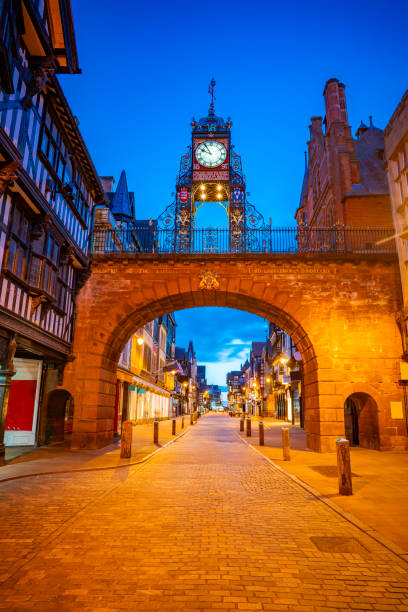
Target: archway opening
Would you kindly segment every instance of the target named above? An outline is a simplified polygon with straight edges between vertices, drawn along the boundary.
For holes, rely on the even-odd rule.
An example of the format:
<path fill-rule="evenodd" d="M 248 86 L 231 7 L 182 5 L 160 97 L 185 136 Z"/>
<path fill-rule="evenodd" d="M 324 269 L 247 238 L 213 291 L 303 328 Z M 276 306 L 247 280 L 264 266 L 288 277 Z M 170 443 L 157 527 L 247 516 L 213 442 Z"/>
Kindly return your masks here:
<path fill-rule="evenodd" d="M 303 360 L 300 352 L 286 330 L 260 316 L 237 309 L 217 307 L 202 307 L 180 310 L 160 316 L 138 328 L 127 341 L 118 359 L 115 399 L 114 433 L 120 435 L 122 423 L 128 419 L 141 424 L 154 419 L 170 418 L 197 411 L 214 410 L 228 410 L 239 416 L 243 414 L 271 418 L 303 427 L 302 396 Z"/>
<path fill-rule="evenodd" d="M 144 288 L 144 295 L 141 301 L 138 293 L 133 293 L 128 301 L 97 303 L 93 312 L 83 317 L 81 323 L 88 337 L 92 338 L 91 344 L 81 346 L 72 367 L 65 371 L 69 374 L 64 379 L 64 386 L 73 390 L 76 405 L 81 405 L 81 410 L 74 422 L 73 448 L 99 448 L 112 443 L 117 378 L 116 373 L 119 357 L 131 335 L 150 321 L 167 313 L 196 307 L 211 306 L 225 307 L 255 314 L 276 324 L 290 336 L 302 357 L 302 399 L 301 404 L 304 417 L 302 421 L 306 434 L 308 447 L 318 451 L 333 450 L 333 441 L 342 434 L 343 423 L 332 422 L 320 424 L 318 389 L 318 361 L 309 336 L 302 326 L 284 307 L 287 301 L 286 294 L 279 294 L 276 300 L 271 300 L 254 297 L 244 290 L 234 291 L 233 279 L 230 290 L 224 292 L 207 290 L 192 290 L 186 280 L 185 288 L 157 299 L 148 288 Z M 83 376 L 83 372 L 87 373 L 86 392 L 75 388 L 76 376 Z M 204 267 L 200 277 L 205 281 L 208 274 L 212 284 L 218 287 L 217 273 L 206 272 Z M 87 412 L 93 416 L 94 425 L 86 418 Z M 108 310 L 111 316 L 104 316 Z M 93 361 L 89 369 L 89 359 Z M 334 433 L 334 425 L 339 429 Z M 335 409 L 330 414 L 336 414 Z"/>
<path fill-rule="evenodd" d="M 71 439 L 73 429 L 74 413 L 74 400 L 71 394 L 66 389 L 56 389 L 51 391 L 48 395 L 46 404 L 47 408 L 47 415 L 45 435 L 45 444 L 58 444 Z"/>
<path fill-rule="evenodd" d="M 346 400 L 344 406 L 344 413 L 345 435 L 351 445 L 378 450 L 380 449 L 378 418 L 378 407 L 376 402 L 369 394 L 362 392 L 357 392 L 350 395 Z"/>

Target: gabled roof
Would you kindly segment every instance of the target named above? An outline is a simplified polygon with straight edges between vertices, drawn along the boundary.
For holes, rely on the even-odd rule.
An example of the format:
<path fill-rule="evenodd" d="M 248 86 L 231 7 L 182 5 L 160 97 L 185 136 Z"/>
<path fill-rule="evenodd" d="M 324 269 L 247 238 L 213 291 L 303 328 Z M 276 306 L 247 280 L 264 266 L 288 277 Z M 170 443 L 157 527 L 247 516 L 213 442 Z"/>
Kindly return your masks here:
<path fill-rule="evenodd" d="M 254 357 L 261 357 L 263 349 L 265 345 L 265 342 L 253 342 L 252 344 L 252 348 L 251 352 Z"/>
<path fill-rule="evenodd" d="M 115 192 L 112 199 L 111 210 L 112 214 L 116 216 L 132 218 L 132 214 L 131 203 L 127 183 L 126 174 L 124 170 L 123 170 L 120 176 L 119 182 Z"/>
<path fill-rule="evenodd" d="M 382 156 L 384 148 L 384 134 L 382 130 L 374 126 L 370 117 L 370 127 L 359 131 L 360 134 L 358 139 L 355 143 L 355 149 L 359 164 L 360 176 L 360 184 L 354 185 L 347 195 L 384 195 L 389 193 L 387 177 Z"/>
<path fill-rule="evenodd" d="M 186 356 L 186 352 L 184 348 L 180 347 L 175 347 L 175 359 L 178 360 L 185 360 Z"/>

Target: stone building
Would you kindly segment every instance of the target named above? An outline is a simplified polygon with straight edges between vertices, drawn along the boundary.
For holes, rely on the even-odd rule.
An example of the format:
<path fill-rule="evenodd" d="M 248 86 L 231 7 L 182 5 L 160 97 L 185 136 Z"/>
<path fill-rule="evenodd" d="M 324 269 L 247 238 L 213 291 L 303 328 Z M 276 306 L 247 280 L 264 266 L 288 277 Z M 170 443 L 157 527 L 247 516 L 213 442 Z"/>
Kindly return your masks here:
<path fill-rule="evenodd" d="M 176 367 L 174 363 L 174 342 L 168 342 L 168 338 L 174 338 L 175 323 L 174 316 L 170 314 L 150 322 L 133 334 L 126 345 L 119 359 L 117 375 L 117 389 L 115 407 L 115 416 L 116 432 L 120 433 L 121 422 L 128 419 L 142 422 L 157 418 L 169 418 L 177 412 L 173 404 L 173 393 L 175 389 Z"/>
<path fill-rule="evenodd" d="M 385 129 L 385 154 L 395 232 L 403 295 L 403 311 L 401 315 L 401 323 L 404 329 L 404 354 L 408 357 L 407 329 L 406 324 L 408 317 L 408 251 L 407 247 L 408 231 L 408 89 L 401 100 Z"/>
<path fill-rule="evenodd" d="M 77 120 L 73 115 L 56 76 L 60 73 L 79 73 L 77 53 L 69 0 L 49 3 L 28 0 L 23 3 L 7 1 L 0 3 L 0 182 L 0 350 L 1 356 L 0 403 L 5 421 L 4 444 L 12 446 L 62 441 L 71 431 L 74 406 L 70 393 L 59 389 L 65 364 L 70 360 L 77 292 L 86 279 L 89 266 L 89 239 L 93 205 L 104 201 L 103 189 L 79 130 Z M 4 453 L 3 434 L 0 430 L 0 459 Z M 8 401 L 6 392 L 11 382 Z"/>
<path fill-rule="evenodd" d="M 408 244 L 408 114 L 408 89 L 393 114 L 385 130 L 385 155 L 395 232 L 395 237 L 399 263 L 403 298 L 403 304 L 398 318 L 403 344 L 402 359 L 400 363 L 400 374 L 401 384 L 404 388 L 402 407 L 399 403 L 393 403 L 394 417 L 404 419 L 407 432 L 408 432 L 408 402 L 407 398 L 408 376 Z"/>
<path fill-rule="evenodd" d="M 326 84 L 323 93 L 325 104 L 325 117 L 317 116 L 311 118 L 310 137 L 308 144 L 308 153 L 299 206 L 295 215 L 299 227 L 319 228 L 328 227 L 379 228 L 392 226 L 392 219 L 387 178 L 383 163 L 384 135 L 382 130 L 374 126 L 370 116 L 369 126 L 361 122 L 354 139 L 348 119 L 345 91 L 345 85 L 336 79 L 329 79 Z"/>

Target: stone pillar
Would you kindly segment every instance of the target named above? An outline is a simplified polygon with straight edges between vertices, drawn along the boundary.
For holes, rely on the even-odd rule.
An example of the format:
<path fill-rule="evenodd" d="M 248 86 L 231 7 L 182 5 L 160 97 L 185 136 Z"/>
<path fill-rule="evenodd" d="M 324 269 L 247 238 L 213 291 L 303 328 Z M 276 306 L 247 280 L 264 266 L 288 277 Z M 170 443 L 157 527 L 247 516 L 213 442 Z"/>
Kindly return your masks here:
<path fill-rule="evenodd" d="M 0 466 L 5 464 L 5 455 L 4 436 L 7 414 L 9 393 L 10 389 L 12 376 L 16 373 L 14 370 L 5 370 L 1 369 L 0 372 L 0 407 L 1 411 L 0 422 Z"/>
<path fill-rule="evenodd" d="M 16 373 L 13 363 L 14 356 L 17 348 L 16 335 L 14 334 L 8 342 L 3 338 L 0 347 L 0 359 L 2 364 L 5 368 L 0 369 L 0 466 L 5 464 L 5 455 L 4 436 L 7 414 L 9 394 L 12 378 Z"/>

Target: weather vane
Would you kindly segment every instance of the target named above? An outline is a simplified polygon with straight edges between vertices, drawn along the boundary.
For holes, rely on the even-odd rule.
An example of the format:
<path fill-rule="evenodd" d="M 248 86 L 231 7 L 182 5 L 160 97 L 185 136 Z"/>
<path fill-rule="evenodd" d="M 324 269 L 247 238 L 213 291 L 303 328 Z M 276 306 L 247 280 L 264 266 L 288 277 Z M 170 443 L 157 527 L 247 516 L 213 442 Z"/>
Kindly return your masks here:
<path fill-rule="evenodd" d="M 213 77 L 212 79 L 209 86 L 209 93 L 211 96 L 210 110 L 210 114 L 213 113 L 214 109 L 214 100 L 216 99 L 214 96 L 214 90 L 216 83 L 215 79 Z"/>

